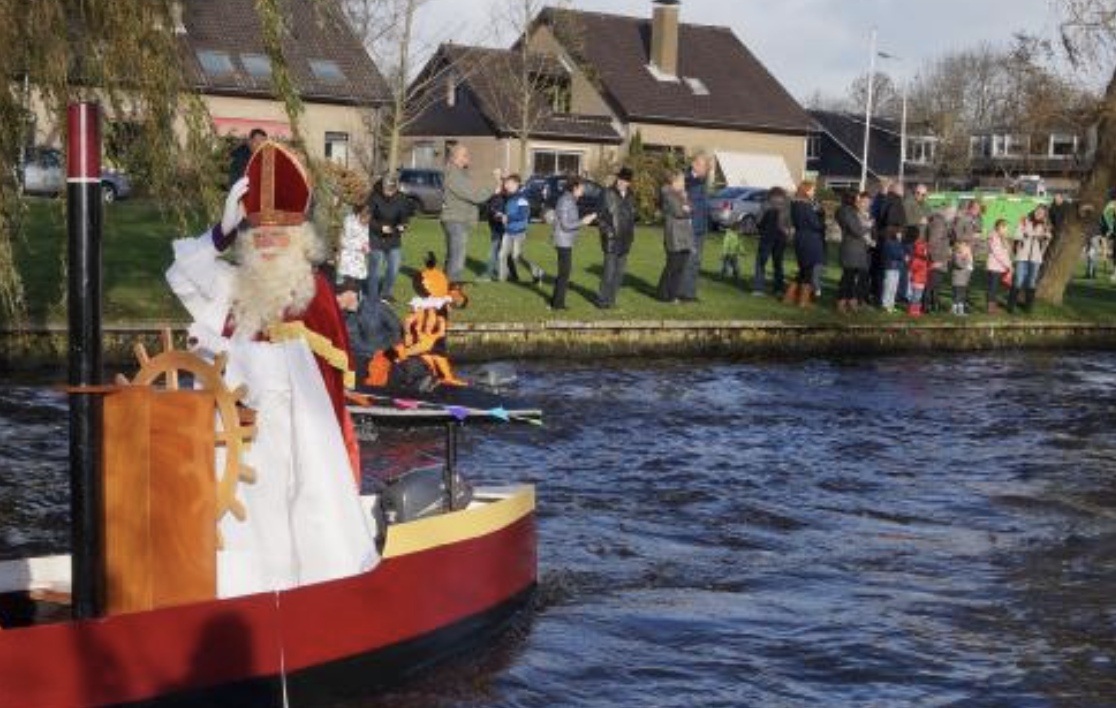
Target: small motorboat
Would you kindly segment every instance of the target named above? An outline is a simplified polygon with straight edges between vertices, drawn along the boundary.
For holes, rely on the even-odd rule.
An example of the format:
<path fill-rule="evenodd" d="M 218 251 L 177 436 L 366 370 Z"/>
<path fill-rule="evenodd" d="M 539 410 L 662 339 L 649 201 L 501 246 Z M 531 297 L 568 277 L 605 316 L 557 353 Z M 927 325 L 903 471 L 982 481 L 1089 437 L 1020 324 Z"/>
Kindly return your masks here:
<path fill-rule="evenodd" d="M 409 501 L 416 489 L 397 491 L 390 482 L 362 498 L 369 513 L 385 519 L 380 564 L 365 574 L 288 590 L 233 598 L 183 602 L 152 601 L 155 590 L 138 599 L 152 607 L 77 621 L 70 618 L 71 558 L 63 556 L 0 562 L 0 708 L 88 708 L 136 704 L 274 706 L 319 704 L 335 695 L 366 694 L 482 644 L 504 628 L 531 600 L 537 575 L 535 497 L 532 486 L 471 487 L 465 495 L 456 464 L 456 429 L 478 420 L 537 420 L 538 412 L 515 406 L 510 409 L 476 391 L 423 399 L 380 391 L 363 393 L 352 412 L 364 424 L 399 424 L 401 411 L 411 414 L 409 423 L 447 425 L 446 465 L 434 475 L 436 490 L 430 492 L 429 474 L 405 475 L 400 485 L 424 489 L 440 503 L 415 510 Z M 160 370 L 170 389 L 185 381 L 194 392 L 202 381 L 220 382 L 197 361 L 184 365 L 190 354 L 174 350 L 146 360 L 143 369 L 157 372 L 120 384 L 152 383 Z M 386 498 L 394 498 L 396 507 L 383 515 Z M 109 570 L 108 583 L 123 582 Z"/>

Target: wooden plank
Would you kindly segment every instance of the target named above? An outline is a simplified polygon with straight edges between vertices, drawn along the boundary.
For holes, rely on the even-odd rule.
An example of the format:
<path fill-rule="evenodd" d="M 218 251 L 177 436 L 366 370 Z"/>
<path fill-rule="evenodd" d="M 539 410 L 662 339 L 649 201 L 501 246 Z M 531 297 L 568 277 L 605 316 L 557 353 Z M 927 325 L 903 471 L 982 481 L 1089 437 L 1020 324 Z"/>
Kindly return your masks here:
<path fill-rule="evenodd" d="M 151 458 L 152 480 L 151 509 L 151 535 L 155 552 L 152 558 L 153 602 L 157 608 L 215 599 L 217 551 L 215 452 L 215 401 L 212 393 L 183 391 L 159 393 L 154 396 L 151 421 Z"/>
<path fill-rule="evenodd" d="M 151 568 L 152 554 L 150 531 L 150 456 L 151 388 L 123 389 L 105 398 L 103 418 L 103 509 L 106 612 L 110 615 L 151 609 L 153 600 Z"/>

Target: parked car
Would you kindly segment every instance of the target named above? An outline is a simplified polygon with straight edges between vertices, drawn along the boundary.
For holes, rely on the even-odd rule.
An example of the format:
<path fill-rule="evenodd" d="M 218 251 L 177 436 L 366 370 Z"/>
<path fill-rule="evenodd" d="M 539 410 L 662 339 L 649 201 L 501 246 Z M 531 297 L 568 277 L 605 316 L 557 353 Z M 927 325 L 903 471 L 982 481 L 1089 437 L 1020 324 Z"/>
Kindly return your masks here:
<path fill-rule="evenodd" d="M 45 196 L 53 196 L 61 193 L 66 183 L 64 154 L 58 149 L 46 147 L 28 148 L 25 153 L 21 176 L 24 193 Z M 104 170 L 101 176 L 102 199 L 108 204 L 131 196 L 132 187 L 126 175 L 117 171 Z"/>
<path fill-rule="evenodd" d="M 440 170 L 412 168 L 404 168 L 399 170 L 399 179 L 400 191 L 407 196 L 411 204 L 413 213 L 437 214 L 441 212 L 444 201 L 444 191 L 443 174 Z"/>
<path fill-rule="evenodd" d="M 764 204 L 767 200 L 768 190 L 748 187 L 729 187 L 715 194 L 710 200 L 710 219 L 715 229 L 727 229 L 734 228 L 749 234 L 756 233 Z"/>
<path fill-rule="evenodd" d="M 564 175 L 553 175 L 544 177 L 531 177 L 525 186 L 525 192 L 531 206 L 531 217 L 536 220 L 545 218 L 546 212 L 554 209 L 560 196 L 565 191 L 568 178 Z M 603 187 L 595 181 L 582 179 L 585 188 L 582 198 L 578 201 L 579 211 L 582 216 L 599 212 L 604 191 Z"/>

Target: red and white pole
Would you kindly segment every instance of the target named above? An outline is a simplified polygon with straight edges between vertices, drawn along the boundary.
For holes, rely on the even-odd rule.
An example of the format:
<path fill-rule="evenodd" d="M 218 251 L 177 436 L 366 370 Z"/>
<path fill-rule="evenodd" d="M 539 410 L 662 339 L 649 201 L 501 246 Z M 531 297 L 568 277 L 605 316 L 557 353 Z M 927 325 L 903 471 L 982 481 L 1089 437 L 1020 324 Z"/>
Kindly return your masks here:
<path fill-rule="evenodd" d="M 82 102 L 69 105 L 68 111 L 67 167 L 69 382 L 71 387 L 95 386 L 102 383 L 102 262 L 101 115 L 98 103 Z M 73 612 L 76 619 L 96 618 L 101 612 L 103 592 L 100 455 L 100 402 L 98 396 L 70 394 L 71 534 Z"/>

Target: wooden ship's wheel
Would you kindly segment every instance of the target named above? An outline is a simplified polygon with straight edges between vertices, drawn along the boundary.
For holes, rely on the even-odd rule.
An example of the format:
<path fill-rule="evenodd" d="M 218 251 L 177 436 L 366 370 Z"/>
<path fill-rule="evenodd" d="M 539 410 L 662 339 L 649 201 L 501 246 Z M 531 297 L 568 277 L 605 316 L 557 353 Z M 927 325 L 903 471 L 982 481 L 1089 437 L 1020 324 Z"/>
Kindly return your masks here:
<path fill-rule="evenodd" d="M 141 368 L 131 380 L 121 374 L 117 376 L 116 383 L 122 386 L 134 385 L 155 386 L 161 381 L 165 390 L 179 390 L 180 374 L 188 374 L 193 379 L 193 389 L 212 393 L 215 398 L 217 418 L 216 442 L 226 450 L 223 469 L 218 471 L 216 510 L 216 520 L 218 525 L 228 512 L 241 522 L 247 518 L 247 512 L 237 493 L 239 482 L 254 483 L 257 477 L 256 471 L 242 462 L 242 456 L 257 431 L 252 422 L 252 411 L 239 405 L 249 394 L 245 385 L 230 391 L 223 378 L 227 365 L 227 355 L 223 353 L 217 355 L 213 364 L 190 352 L 175 349 L 171 332 L 168 328 L 161 333 L 162 352 L 152 358 L 143 343 L 137 343 L 133 349 Z M 218 545 L 223 545 L 218 530 Z"/>

